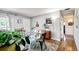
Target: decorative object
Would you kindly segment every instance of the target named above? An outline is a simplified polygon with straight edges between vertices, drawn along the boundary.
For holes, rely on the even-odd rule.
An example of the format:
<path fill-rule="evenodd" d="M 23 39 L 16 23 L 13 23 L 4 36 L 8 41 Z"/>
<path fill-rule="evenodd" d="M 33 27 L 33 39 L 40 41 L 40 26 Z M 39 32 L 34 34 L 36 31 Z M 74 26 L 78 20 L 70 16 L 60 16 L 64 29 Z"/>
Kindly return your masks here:
<path fill-rule="evenodd" d="M 52 22 L 51 18 L 46 18 L 46 24 L 52 24 Z"/>
<path fill-rule="evenodd" d="M 73 22 L 68 22 L 68 25 L 71 26 L 73 25 Z"/>
<path fill-rule="evenodd" d="M 36 23 L 36 27 L 39 27 L 39 25 L 37 21 Z"/>
<path fill-rule="evenodd" d="M 46 29 L 50 27 L 46 24 L 44 24 L 44 28 Z"/>

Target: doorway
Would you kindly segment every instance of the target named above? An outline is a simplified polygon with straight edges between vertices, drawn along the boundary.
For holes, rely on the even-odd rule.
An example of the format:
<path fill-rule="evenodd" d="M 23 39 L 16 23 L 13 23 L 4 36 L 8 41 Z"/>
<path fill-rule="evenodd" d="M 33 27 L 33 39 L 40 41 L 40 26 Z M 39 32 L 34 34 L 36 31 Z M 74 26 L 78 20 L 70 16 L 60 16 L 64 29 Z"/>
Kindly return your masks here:
<path fill-rule="evenodd" d="M 62 38 L 61 36 L 63 43 L 62 41 L 64 48 L 64 50 L 68 51 L 72 51 L 76 50 L 76 47 L 74 39 L 74 14 L 75 10 L 73 9 L 68 8 L 64 10 L 61 10 L 60 12 L 62 21 L 61 19 L 61 30 Z"/>

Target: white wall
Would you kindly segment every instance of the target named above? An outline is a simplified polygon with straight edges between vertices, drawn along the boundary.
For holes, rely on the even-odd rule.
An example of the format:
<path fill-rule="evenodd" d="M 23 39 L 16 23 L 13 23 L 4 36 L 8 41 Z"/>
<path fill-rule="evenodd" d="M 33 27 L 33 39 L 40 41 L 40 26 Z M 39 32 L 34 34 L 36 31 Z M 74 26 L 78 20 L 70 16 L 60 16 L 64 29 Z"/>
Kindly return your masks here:
<path fill-rule="evenodd" d="M 67 35 L 73 35 L 74 33 L 73 34 L 74 29 L 74 25 L 70 26 L 69 27 L 68 23 L 66 23 L 66 31 L 65 31 Z"/>
<path fill-rule="evenodd" d="M 36 22 L 40 23 L 39 24 L 39 28 L 42 29 L 44 29 L 44 26 L 46 18 L 48 18 L 52 17 L 52 21 L 53 23 L 50 27 L 50 29 L 52 33 L 52 38 L 56 40 L 60 40 L 60 21 L 59 20 L 61 19 L 57 19 L 61 16 L 60 15 L 59 11 L 58 11 L 51 13 L 47 14 L 34 17 L 33 17 L 31 21 L 32 25 L 31 27 L 35 27 Z"/>
<path fill-rule="evenodd" d="M 76 12 L 77 15 L 76 15 L 75 14 L 74 26 L 74 37 L 77 48 L 78 51 L 79 49 L 79 9 L 77 10 L 76 8 Z M 78 18 L 77 17 L 77 16 L 78 14 Z M 78 12 L 77 13 L 77 11 L 78 11 Z"/>

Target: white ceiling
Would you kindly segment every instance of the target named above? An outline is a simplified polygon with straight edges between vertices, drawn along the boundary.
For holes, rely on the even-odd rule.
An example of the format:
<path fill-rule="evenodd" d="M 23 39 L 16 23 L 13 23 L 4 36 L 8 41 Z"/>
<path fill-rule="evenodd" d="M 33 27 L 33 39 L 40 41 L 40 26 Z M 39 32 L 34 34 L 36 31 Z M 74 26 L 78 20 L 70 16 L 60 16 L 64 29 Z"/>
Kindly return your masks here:
<path fill-rule="evenodd" d="M 61 8 L 1 8 L 0 10 L 7 11 L 9 12 L 21 14 L 29 17 L 32 17 L 40 15 L 49 13 L 57 11 L 57 10 L 61 10 Z"/>

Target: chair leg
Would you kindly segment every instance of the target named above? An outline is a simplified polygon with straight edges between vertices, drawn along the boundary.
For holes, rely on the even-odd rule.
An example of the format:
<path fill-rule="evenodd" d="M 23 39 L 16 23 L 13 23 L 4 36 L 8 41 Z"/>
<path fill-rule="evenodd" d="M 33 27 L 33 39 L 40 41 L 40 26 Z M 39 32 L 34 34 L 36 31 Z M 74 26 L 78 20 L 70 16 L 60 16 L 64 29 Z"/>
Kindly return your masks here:
<path fill-rule="evenodd" d="M 43 50 L 43 42 L 41 41 L 39 41 L 40 43 L 41 50 Z"/>

